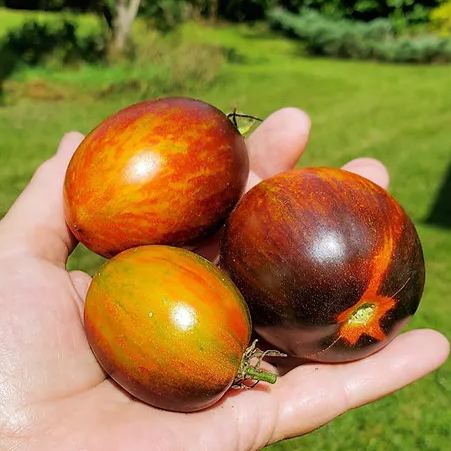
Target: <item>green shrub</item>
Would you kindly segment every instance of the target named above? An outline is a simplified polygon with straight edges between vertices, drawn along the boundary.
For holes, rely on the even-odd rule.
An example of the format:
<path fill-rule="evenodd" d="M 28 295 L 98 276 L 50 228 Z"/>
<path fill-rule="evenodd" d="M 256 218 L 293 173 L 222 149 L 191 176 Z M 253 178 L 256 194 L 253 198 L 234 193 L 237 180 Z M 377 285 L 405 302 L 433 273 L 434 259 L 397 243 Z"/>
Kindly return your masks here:
<path fill-rule="evenodd" d="M 218 15 L 223 18 L 233 21 L 252 21 L 264 18 L 267 10 L 272 7 L 277 6 L 277 0 L 218 0 Z"/>
<path fill-rule="evenodd" d="M 101 91 L 100 96 L 133 91 L 137 98 L 148 98 L 156 95 L 181 94 L 205 89 L 213 84 L 217 78 L 227 55 L 226 51 L 218 46 L 181 40 L 178 34 L 163 35 L 155 31 L 149 30 L 146 34 L 145 39 L 139 41 L 135 49 L 135 58 L 127 63 L 127 69 L 123 76 L 117 77 L 114 81 L 107 84 Z M 113 66 L 107 70 L 114 70 Z"/>
<path fill-rule="evenodd" d="M 393 22 L 403 21 L 410 24 L 420 22 L 426 22 L 428 19 L 428 12 L 441 1 L 439 0 L 279 0 L 278 5 L 292 12 L 297 12 L 303 8 L 307 8 L 315 10 L 329 16 L 348 18 L 364 21 L 369 21 L 379 18 L 388 18 Z"/>
<path fill-rule="evenodd" d="M 0 54 L 11 54 L 15 56 L 18 64 L 35 65 L 45 62 L 48 58 L 54 58 L 62 65 L 74 62 L 79 60 L 91 62 L 101 60 L 105 54 L 105 41 L 102 35 L 93 35 L 78 37 L 76 33 L 76 26 L 72 23 L 66 20 L 61 23 L 49 23 L 27 22 L 21 27 L 11 31 L 5 36 L 0 44 Z"/>
<path fill-rule="evenodd" d="M 148 19 L 154 28 L 163 32 L 167 32 L 173 29 L 182 22 L 187 16 L 188 2 L 181 0 L 155 0 L 157 1 L 143 2 L 141 9 L 141 15 Z"/>
<path fill-rule="evenodd" d="M 106 53 L 106 42 L 102 35 L 88 35 L 78 36 L 76 32 L 76 25 L 66 20 L 59 23 L 52 23 L 26 22 L 22 27 L 10 31 L 0 42 L 0 97 L 2 97 L 4 81 L 10 77 L 20 66 L 35 66 L 41 64 L 49 64 L 59 67 L 80 61 L 91 62 L 97 62 L 102 61 Z"/>
<path fill-rule="evenodd" d="M 379 18 L 388 18 L 399 27 L 403 25 L 427 21 L 430 9 L 438 5 L 441 0 L 219 0 L 219 15 L 227 19 L 238 20 L 252 20 L 261 19 L 268 10 L 278 6 L 295 13 L 304 8 L 308 8 L 329 16 L 354 19 L 364 21 L 369 21 Z"/>
<path fill-rule="evenodd" d="M 451 36 L 451 0 L 447 1 L 431 11 L 430 16 L 430 20 L 432 28 L 440 34 L 444 36 Z"/>
<path fill-rule="evenodd" d="M 451 40 L 435 36 L 398 37 L 390 22 L 385 19 L 377 19 L 368 23 L 341 19 L 333 19 L 311 10 L 303 10 L 299 16 L 281 9 L 275 9 L 268 14 L 270 22 L 274 28 L 282 31 L 291 36 L 303 41 L 308 52 L 315 55 L 322 55 L 343 58 L 368 59 L 377 59 L 382 61 L 420 63 L 435 62 L 451 62 L 451 55 L 450 50 Z"/>
<path fill-rule="evenodd" d="M 377 43 L 374 45 L 374 57 L 381 60 L 390 62 L 413 63 L 447 62 L 451 62 L 451 41 L 442 39 L 434 36 L 424 36 L 413 39 L 405 38 Z"/>

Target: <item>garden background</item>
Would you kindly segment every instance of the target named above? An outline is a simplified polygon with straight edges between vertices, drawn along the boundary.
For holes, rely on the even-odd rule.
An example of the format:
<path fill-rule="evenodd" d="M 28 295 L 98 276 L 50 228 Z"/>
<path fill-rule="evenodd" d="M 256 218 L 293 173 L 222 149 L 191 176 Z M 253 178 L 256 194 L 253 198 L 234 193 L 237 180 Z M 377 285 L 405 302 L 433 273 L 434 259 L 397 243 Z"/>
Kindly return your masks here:
<path fill-rule="evenodd" d="M 111 0 L 107 1 L 21 0 L 0 0 L 0 218 L 26 184 L 38 164 L 53 153 L 63 132 L 75 129 L 86 133 L 103 118 L 130 103 L 160 95 L 187 95 L 201 98 L 229 112 L 235 108 L 262 117 L 283 106 L 297 106 L 307 111 L 313 120 L 312 138 L 300 165 L 341 165 L 355 157 L 374 156 L 385 163 L 391 174 L 391 191 L 412 217 L 422 240 L 427 264 L 427 284 L 421 307 L 409 327 L 434 327 L 448 335 L 451 331 L 451 96 L 451 1 L 434 0 L 213 0 Z M 389 397 L 345 415 L 310 435 L 273 445 L 270 450 L 430 450 L 445 451 L 451 442 L 451 367 L 449 363 L 435 373 Z M 101 260 L 79 246 L 68 266 L 93 272 Z"/>

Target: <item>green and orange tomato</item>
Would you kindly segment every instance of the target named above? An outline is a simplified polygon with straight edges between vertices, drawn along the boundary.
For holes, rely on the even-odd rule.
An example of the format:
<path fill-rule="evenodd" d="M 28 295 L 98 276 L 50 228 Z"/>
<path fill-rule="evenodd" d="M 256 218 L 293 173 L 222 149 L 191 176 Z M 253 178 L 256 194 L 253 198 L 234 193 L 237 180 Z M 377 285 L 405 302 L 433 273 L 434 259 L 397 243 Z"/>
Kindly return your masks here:
<path fill-rule="evenodd" d="M 274 376 L 250 365 L 245 359 L 253 357 L 247 352 L 251 331 L 251 319 L 244 299 L 229 278 L 211 263 L 200 256 L 185 249 L 155 245 L 134 248 L 121 253 L 106 263 L 94 277 L 88 292 L 85 307 L 84 319 L 87 338 L 94 354 L 107 373 L 121 386 L 137 398 L 156 407 L 168 410 L 187 412 L 199 410 L 210 406 L 219 400 L 232 385 L 250 377 L 271 382 L 275 380 Z"/>
<path fill-rule="evenodd" d="M 191 245 L 216 231 L 222 224 L 242 194 L 248 176 L 249 162 L 243 137 L 223 112 L 206 103 L 195 99 L 174 97 L 147 101 L 128 107 L 109 117 L 88 134 L 76 151 L 67 170 L 64 186 L 65 211 L 67 224 L 77 239 L 93 251 L 106 257 L 110 257 L 128 248 L 146 244 Z"/>
<path fill-rule="evenodd" d="M 324 362 L 340 362 L 362 358 L 384 347 L 416 311 L 423 291 L 425 272 L 421 244 L 412 222 L 394 198 L 384 190 L 367 179 L 343 170 L 328 168 L 304 168 L 277 175 L 260 183 L 243 197 L 227 222 L 221 248 L 220 266 L 227 271 L 247 301 L 256 331 L 272 345 L 292 356 Z"/>

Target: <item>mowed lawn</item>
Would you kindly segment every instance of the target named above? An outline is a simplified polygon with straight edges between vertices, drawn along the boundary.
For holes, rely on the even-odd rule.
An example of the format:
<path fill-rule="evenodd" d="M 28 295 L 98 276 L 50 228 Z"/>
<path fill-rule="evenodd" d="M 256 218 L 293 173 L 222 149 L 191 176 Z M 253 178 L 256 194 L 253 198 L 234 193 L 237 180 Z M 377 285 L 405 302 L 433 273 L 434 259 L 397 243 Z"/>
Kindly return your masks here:
<path fill-rule="evenodd" d="M 356 156 L 375 156 L 386 164 L 391 174 L 391 191 L 414 220 L 423 243 L 427 268 L 427 285 L 420 309 L 409 327 L 434 327 L 449 335 L 451 329 L 451 228 L 429 225 L 426 220 L 437 198 L 451 162 L 451 66 L 408 66 L 306 58 L 295 43 L 275 36 L 260 27 L 225 26 L 213 28 L 197 25 L 187 25 L 181 31 L 183 37 L 193 41 L 206 41 L 226 47 L 236 55 L 235 62 L 225 63 L 216 84 L 210 88 L 178 93 L 202 98 L 229 112 L 236 106 L 243 111 L 263 117 L 280 107 L 289 105 L 305 109 L 312 117 L 313 125 L 311 141 L 299 165 L 326 165 L 339 166 Z M 451 366 L 447 364 L 435 374 L 387 398 L 347 414 L 308 436 L 273 445 L 270 450 L 342 450 L 389 451 L 430 450 L 445 451 L 451 442 L 450 430 Z M 70 129 L 87 132 L 103 118 L 121 107 L 138 100 L 132 90 L 99 100 L 84 94 L 82 82 L 77 79 L 79 72 L 74 70 L 72 77 L 63 77 L 72 93 L 70 98 L 57 101 L 44 101 L 23 97 L 0 108 L 0 217 L 4 214 L 25 185 L 37 165 L 52 154 L 62 134 Z M 78 249 L 70 262 L 70 267 L 94 271 L 100 260 L 86 250 Z M 30 71 L 25 78 L 29 80 L 54 79 L 56 75 L 46 71 Z M 438 211 L 449 211 L 451 192 L 442 198 Z M 0 9 L 0 31 L 4 29 Z"/>

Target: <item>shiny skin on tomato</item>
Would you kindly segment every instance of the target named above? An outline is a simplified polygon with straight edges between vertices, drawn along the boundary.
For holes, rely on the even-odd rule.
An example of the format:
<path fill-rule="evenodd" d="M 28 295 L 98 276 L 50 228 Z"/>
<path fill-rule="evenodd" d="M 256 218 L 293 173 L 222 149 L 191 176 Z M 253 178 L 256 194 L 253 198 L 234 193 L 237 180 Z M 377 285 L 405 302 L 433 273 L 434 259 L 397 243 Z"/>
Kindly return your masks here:
<path fill-rule="evenodd" d="M 64 186 L 65 210 L 67 224 L 77 239 L 98 254 L 109 257 L 131 247 L 149 244 L 190 245 L 213 233 L 221 226 L 241 195 L 248 177 L 249 163 L 244 139 L 224 113 L 205 102 L 188 98 L 162 98 L 133 105 L 109 117 L 88 134 L 76 151 L 67 170 Z"/>
<path fill-rule="evenodd" d="M 135 397 L 153 406 L 168 410 L 187 412 L 203 409 L 217 402 L 230 387 L 234 380 L 250 338 L 251 324 L 247 307 L 241 295 L 229 278 L 208 261 L 198 255 L 184 249 L 155 245 L 139 247 L 123 252 L 107 262 L 95 276 L 89 289 L 85 306 L 84 320 L 87 337 L 92 350 L 102 367 L 120 385 Z"/>
<path fill-rule="evenodd" d="M 338 362 L 358 359 L 377 351 L 389 342 L 417 309 L 423 290 L 425 273 L 421 244 L 412 222 L 396 201 L 384 190 L 367 179 L 343 170 L 331 168 L 305 168 L 287 172 L 263 181 L 243 197 L 227 222 L 221 247 L 220 266 L 227 271 L 247 301 L 256 331 L 270 343 L 292 356 L 324 362 Z"/>

